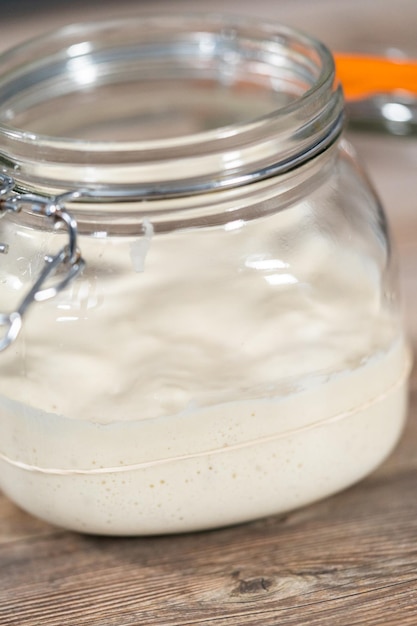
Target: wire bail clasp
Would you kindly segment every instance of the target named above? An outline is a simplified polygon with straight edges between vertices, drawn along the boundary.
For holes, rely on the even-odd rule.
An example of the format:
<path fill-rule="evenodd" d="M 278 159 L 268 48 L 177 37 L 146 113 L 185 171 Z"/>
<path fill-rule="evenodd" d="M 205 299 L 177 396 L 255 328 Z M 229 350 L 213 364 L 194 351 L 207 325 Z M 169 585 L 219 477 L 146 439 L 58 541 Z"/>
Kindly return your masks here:
<path fill-rule="evenodd" d="M 22 327 L 23 317 L 27 310 L 33 302 L 42 302 L 53 298 L 68 286 L 71 281 L 85 268 L 85 262 L 77 245 L 78 230 L 76 221 L 65 208 L 65 202 L 80 197 L 83 192 L 72 192 L 49 198 L 32 194 L 12 194 L 15 182 L 11 177 L 0 173 L 0 218 L 8 212 L 19 213 L 26 207 L 30 207 L 30 212 L 51 219 L 54 225 L 62 225 L 67 229 L 68 241 L 54 256 L 45 256 L 45 264 L 36 281 L 26 294 L 15 311 L 8 313 L 0 313 L 0 334 L 3 327 L 3 333 L 0 337 L 0 351 L 4 350 L 15 341 Z M 0 243 L 0 254 L 8 254 L 8 245 Z M 50 281 L 55 276 L 55 282 Z"/>

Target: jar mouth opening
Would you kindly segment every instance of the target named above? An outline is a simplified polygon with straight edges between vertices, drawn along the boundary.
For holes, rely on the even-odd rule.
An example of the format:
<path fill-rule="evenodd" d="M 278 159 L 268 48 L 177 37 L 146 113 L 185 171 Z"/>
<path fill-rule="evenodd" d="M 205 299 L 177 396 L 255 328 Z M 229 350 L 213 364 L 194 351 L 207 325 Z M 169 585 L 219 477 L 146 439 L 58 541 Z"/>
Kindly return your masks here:
<path fill-rule="evenodd" d="M 333 58 L 327 48 L 313 39 L 288 27 L 228 16 L 199 14 L 149 17 L 69 26 L 21 45 L 0 56 L 0 158 L 23 188 L 48 193 L 85 187 L 105 196 L 167 194 L 235 185 L 299 164 L 301 155 L 316 152 L 340 132 L 342 104 L 340 90 L 335 82 Z"/>

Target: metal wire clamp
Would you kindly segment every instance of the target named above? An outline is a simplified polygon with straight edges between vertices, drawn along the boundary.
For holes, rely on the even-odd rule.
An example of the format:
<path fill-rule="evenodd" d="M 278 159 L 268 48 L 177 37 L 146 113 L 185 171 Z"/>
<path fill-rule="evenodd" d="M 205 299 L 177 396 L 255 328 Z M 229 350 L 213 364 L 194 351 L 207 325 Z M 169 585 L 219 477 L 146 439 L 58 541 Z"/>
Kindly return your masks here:
<path fill-rule="evenodd" d="M 8 212 L 18 213 L 29 206 L 31 212 L 49 219 L 56 226 L 62 225 L 67 229 L 68 241 L 54 256 L 45 256 L 45 264 L 36 281 L 23 298 L 16 310 L 10 313 L 0 313 L 0 325 L 3 329 L 3 334 L 0 338 L 0 351 L 4 350 L 15 341 L 22 327 L 23 317 L 27 310 L 33 302 L 41 302 L 53 298 L 66 287 L 85 268 L 85 262 L 77 245 L 78 230 L 76 221 L 66 209 L 64 204 L 69 200 L 79 198 L 83 192 L 72 192 L 49 198 L 32 194 L 24 194 L 14 193 L 15 182 L 13 178 L 0 172 L 0 219 Z M 0 242 L 0 254 L 8 254 L 8 245 Z M 51 280 L 55 277 L 55 281 Z"/>

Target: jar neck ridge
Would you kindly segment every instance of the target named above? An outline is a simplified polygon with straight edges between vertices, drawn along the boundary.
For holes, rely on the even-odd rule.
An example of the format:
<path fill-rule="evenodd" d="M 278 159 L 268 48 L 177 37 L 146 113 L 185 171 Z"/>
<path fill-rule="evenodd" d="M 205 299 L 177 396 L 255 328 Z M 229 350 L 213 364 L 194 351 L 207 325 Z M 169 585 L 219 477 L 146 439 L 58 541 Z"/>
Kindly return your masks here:
<path fill-rule="evenodd" d="M 333 60 L 328 50 L 318 42 L 289 28 L 228 17 L 199 15 L 145 18 L 134 20 L 75 26 L 32 41 L 0 57 L 0 150 L 4 170 L 13 176 L 21 190 L 48 195 L 85 189 L 83 204 L 119 203 L 145 199 L 181 197 L 242 186 L 291 171 L 326 150 L 339 136 L 343 123 L 343 102 L 340 88 L 335 82 Z M 50 110 L 59 102 L 64 108 L 57 123 Z M 108 94 L 113 111 L 104 104 L 103 94 Z M 116 127 L 115 138 L 111 137 L 111 124 Z"/>

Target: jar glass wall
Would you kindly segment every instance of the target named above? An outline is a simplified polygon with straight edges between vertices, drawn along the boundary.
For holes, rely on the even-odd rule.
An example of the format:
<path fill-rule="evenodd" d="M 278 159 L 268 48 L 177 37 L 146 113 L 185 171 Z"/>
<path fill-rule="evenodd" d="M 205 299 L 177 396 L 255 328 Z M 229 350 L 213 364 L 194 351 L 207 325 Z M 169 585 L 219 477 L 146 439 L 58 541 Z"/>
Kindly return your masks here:
<path fill-rule="evenodd" d="M 18 337 L 0 356 L 0 485 L 15 501 L 30 512 L 62 526 L 87 532 L 126 534 L 187 531 L 234 523 L 298 507 L 330 494 L 360 479 L 382 461 L 398 439 L 404 420 L 409 359 L 398 309 L 395 271 L 384 212 L 346 144 L 341 138 L 342 102 L 329 53 L 319 44 L 289 29 L 221 18 L 178 17 L 72 28 L 24 46 L 0 59 L 0 137 L 4 145 L 3 166 L 16 182 L 16 191 L 44 194 L 81 190 L 80 196 L 63 202 L 77 222 L 79 248 L 86 265 L 84 271 L 51 300 L 31 304 Z M 6 311 L 14 311 L 47 262 L 62 247 L 67 231 L 52 229 L 34 209 L 34 197 L 22 199 L 20 212 L 5 211 L 0 223 L 0 240 L 7 251 L 2 261 L 1 300 Z"/>

